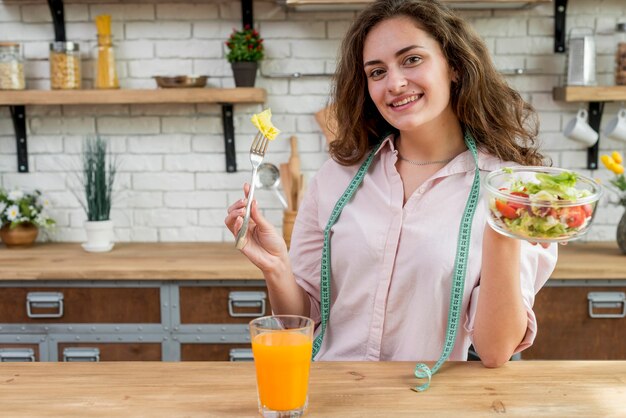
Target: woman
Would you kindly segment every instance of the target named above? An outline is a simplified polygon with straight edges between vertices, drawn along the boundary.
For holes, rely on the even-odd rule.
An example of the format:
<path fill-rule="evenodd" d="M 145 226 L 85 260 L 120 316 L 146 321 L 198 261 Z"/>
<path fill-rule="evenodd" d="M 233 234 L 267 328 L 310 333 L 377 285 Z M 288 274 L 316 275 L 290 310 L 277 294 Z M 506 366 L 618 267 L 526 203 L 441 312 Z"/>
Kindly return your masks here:
<path fill-rule="evenodd" d="M 507 165 L 541 165 L 542 157 L 534 146 L 537 133 L 534 111 L 496 72 L 484 43 L 465 22 L 438 1 L 381 0 L 364 10 L 346 33 L 335 77 L 333 96 L 338 122 L 337 140 L 330 145 L 331 159 L 324 164 L 310 184 L 293 229 L 290 257 L 281 238 L 253 203 L 248 243 L 241 251 L 264 272 L 274 313 L 306 315 L 323 324 L 316 331 L 324 336 L 315 358 L 325 360 L 435 360 L 447 350 L 451 360 L 465 360 L 471 343 L 486 367 L 499 367 L 514 354 L 531 345 L 536 333 L 536 321 L 532 309 L 535 294 L 547 280 L 556 263 L 556 245 L 546 249 L 500 235 L 486 225 L 487 210 L 478 193 L 478 176 Z M 245 199 L 231 205 L 224 223 L 236 235 L 245 211 Z M 457 327 L 448 317 L 451 304 L 460 312 Z M 455 285 L 463 299 L 450 296 Z"/>

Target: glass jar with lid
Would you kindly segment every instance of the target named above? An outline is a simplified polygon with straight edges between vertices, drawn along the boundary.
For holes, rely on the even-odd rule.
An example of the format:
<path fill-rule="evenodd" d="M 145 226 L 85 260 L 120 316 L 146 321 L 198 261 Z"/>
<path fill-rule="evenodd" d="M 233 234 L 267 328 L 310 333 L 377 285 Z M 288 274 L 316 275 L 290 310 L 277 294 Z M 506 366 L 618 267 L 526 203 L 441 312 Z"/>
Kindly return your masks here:
<path fill-rule="evenodd" d="M 626 22 L 620 23 L 616 26 L 616 58 L 615 79 L 616 85 L 626 85 Z"/>
<path fill-rule="evenodd" d="M 81 61 L 79 44 L 75 42 L 57 42 L 50 43 L 50 81 L 52 89 L 81 89 Z"/>
<path fill-rule="evenodd" d="M 25 88 L 24 67 L 24 61 L 20 46 L 18 43 L 2 42 L 0 45 L 0 90 L 21 90 Z"/>

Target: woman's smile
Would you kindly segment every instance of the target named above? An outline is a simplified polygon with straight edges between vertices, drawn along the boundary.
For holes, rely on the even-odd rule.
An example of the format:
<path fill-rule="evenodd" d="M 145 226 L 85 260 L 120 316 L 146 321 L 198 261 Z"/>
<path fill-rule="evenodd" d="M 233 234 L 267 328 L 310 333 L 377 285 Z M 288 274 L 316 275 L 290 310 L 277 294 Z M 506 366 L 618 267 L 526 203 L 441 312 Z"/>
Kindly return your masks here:
<path fill-rule="evenodd" d="M 399 98 L 393 100 L 389 105 L 392 109 L 397 110 L 403 110 L 408 108 L 412 106 L 423 97 L 423 94 L 415 94 L 411 95 L 405 95 Z"/>

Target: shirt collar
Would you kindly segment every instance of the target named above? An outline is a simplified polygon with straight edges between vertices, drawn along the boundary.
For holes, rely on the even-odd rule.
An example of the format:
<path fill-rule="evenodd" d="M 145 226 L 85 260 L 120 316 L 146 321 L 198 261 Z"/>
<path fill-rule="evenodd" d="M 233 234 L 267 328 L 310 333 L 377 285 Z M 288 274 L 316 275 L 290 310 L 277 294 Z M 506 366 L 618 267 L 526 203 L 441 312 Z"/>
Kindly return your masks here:
<path fill-rule="evenodd" d="M 433 177 L 445 177 L 451 175 L 460 173 L 473 172 L 475 169 L 475 161 L 469 149 L 458 155 L 450 162 L 440 169 Z M 478 166 L 480 171 L 492 171 L 501 167 L 502 163 L 498 158 L 478 149 Z M 386 136 L 375 151 L 375 155 L 390 153 L 397 154 L 395 147 L 394 134 Z"/>

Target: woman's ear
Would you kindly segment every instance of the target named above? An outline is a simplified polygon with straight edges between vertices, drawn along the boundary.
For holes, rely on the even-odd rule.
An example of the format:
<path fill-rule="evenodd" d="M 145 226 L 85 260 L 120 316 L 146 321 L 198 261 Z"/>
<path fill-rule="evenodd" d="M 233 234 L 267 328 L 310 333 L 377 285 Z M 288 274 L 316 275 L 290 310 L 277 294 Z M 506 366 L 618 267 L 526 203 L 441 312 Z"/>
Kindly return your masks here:
<path fill-rule="evenodd" d="M 450 78 L 453 83 L 457 83 L 459 81 L 459 77 L 457 72 L 455 69 L 451 68 L 450 69 Z"/>

